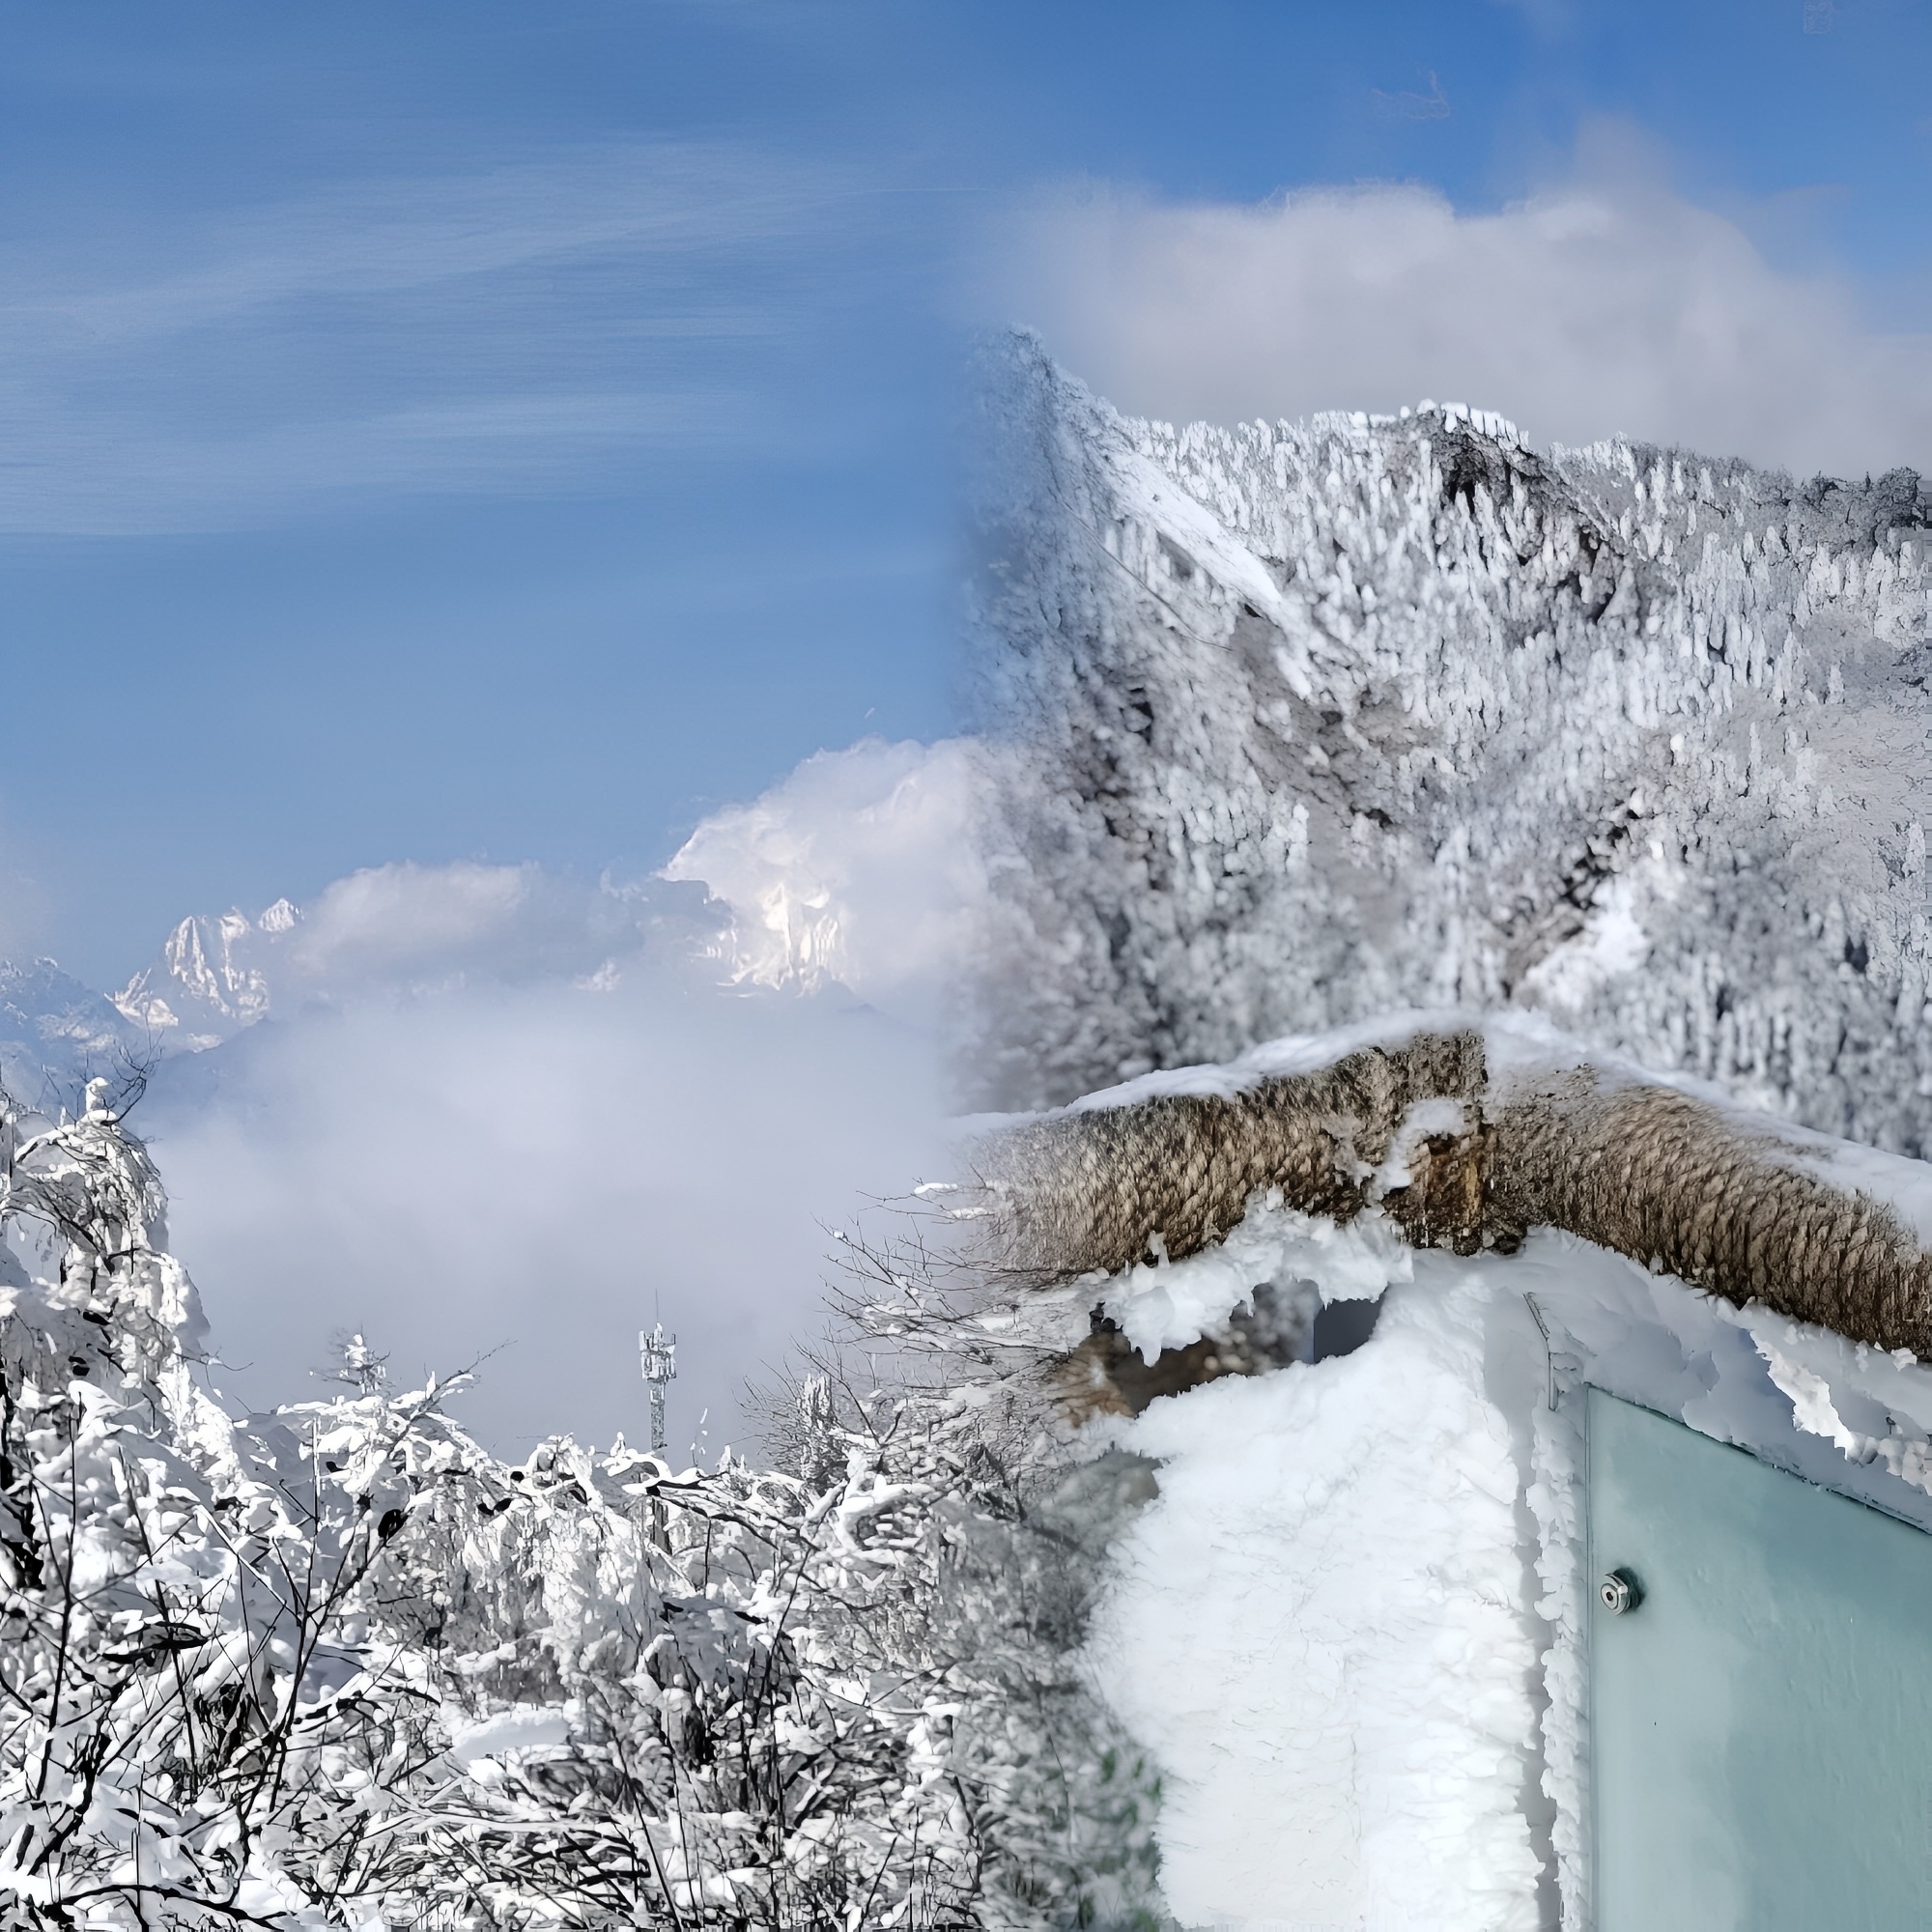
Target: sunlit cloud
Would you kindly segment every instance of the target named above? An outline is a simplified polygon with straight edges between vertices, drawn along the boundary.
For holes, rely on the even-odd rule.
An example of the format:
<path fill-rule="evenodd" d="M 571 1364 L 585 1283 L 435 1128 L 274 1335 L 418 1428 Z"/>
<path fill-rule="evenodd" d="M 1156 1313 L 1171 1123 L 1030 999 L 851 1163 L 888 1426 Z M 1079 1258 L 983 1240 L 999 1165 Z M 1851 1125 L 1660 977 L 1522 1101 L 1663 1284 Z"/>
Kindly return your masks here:
<path fill-rule="evenodd" d="M 871 738 L 843 751 L 816 754 L 749 806 L 727 808 L 704 821 L 665 869 L 668 880 L 701 882 L 730 922 L 712 949 L 737 984 L 808 990 L 837 982 L 895 1014 L 926 1023 L 937 1020 L 970 946 L 988 887 L 977 831 L 977 749 L 967 740 L 892 744 Z"/>

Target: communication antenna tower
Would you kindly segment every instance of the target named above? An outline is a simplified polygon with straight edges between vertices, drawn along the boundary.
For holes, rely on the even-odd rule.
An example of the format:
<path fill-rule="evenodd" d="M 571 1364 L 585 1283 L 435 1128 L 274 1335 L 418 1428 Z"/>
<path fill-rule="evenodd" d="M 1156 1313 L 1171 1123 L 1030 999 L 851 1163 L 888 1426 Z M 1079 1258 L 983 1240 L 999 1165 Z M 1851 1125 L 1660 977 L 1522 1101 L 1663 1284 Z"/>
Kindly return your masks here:
<path fill-rule="evenodd" d="M 668 1382 L 675 1378 L 676 1335 L 668 1335 L 660 1320 L 650 1331 L 639 1331 L 639 1340 L 642 1378 L 650 1389 L 650 1425 L 652 1453 L 660 1457 L 666 1453 L 665 1389 Z"/>

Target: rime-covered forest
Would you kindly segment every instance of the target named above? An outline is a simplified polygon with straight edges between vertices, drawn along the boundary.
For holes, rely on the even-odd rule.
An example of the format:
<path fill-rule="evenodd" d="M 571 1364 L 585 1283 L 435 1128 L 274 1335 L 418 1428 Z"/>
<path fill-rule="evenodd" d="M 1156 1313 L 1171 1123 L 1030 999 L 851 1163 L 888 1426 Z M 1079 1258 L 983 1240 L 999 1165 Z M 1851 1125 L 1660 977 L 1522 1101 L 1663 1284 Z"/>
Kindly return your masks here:
<path fill-rule="evenodd" d="M 346 1350 L 339 1395 L 261 1416 L 233 1415 L 210 1391 L 196 1291 L 166 1249 L 160 1182 L 99 1081 L 77 1119 L 0 1115 L 5 1294 L 0 1381 L 0 1867 L 13 1923 L 43 1927 L 958 1927 L 1135 1922 L 1151 1897 L 1152 1778 L 1088 1692 L 1073 1661 L 1104 1528 L 1136 1465 L 1069 1467 L 1037 1378 L 1050 1322 L 1012 1326 L 949 1275 L 918 1234 L 876 1249 L 851 1239 L 841 1332 L 813 1374 L 769 1397 L 776 1465 L 676 1470 L 651 1455 L 550 1439 L 513 1467 L 482 1452 L 443 1407 L 456 1384 L 398 1389 L 366 1346 Z"/>
<path fill-rule="evenodd" d="M 991 783 L 985 835 L 998 890 L 980 1000 L 981 1105 L 1054 1105 L 1154 1066 L 1229 1059 L 1258 1041 L 1412 1008 L 1523 1006 L 1658 1068 L 1679 1068 L 1820 1129 L 1916 1154 L 1932 1141 L 1932 1051 L 1922 1025 L 1932 956 L 1926 910 L 1929 495 L 1909 469 L 1857 482 L 1793 476 L 1629 440 L 1541 452 L 1499 417 L 1448 406 L 1292 424 L 1173 425 L 1123 418 L 1018 335 L 984 359 L 974 614 Z"/>

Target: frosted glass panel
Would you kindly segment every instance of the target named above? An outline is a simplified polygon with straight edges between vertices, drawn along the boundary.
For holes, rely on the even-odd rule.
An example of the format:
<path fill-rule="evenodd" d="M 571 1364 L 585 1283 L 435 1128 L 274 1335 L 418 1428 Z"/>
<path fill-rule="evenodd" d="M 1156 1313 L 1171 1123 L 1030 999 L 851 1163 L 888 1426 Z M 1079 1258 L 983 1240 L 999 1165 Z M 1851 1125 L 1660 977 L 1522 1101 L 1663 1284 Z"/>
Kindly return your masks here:
<path fill-rule="evenodd" d="M 1589 1392 L 1592 1738 L 1596 1824 L 1597 1932 L 1892 1932 L 1932 1925 L 1932 1537 L 1594 1389 Z M 1619 1616 L 1596 1596 L 1598 1577 L 1620 1567 L 1635 1576 L 1643 1601 Z"/>

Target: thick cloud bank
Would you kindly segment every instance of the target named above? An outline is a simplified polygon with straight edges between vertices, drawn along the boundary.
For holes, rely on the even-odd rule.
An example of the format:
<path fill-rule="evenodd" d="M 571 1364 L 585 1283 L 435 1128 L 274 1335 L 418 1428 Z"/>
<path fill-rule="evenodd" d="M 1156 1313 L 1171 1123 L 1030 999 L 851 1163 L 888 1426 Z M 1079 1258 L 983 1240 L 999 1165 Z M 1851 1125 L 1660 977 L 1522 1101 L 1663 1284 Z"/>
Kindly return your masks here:
<path fill-rule="evenodd" d="M 1433 396 L 1504 412 L 1535 441 L 1583 444 L 1615 434 L 1788 467 L 1798 473 L 1876 474 L 1898 463 L 1932 469 L 1932 335 L 1882 333 L 1861 317 L 1851 287 L 1835 276 L 1774 267 L 1739 223 L 1678 196 L 1610 133 L 1587 148 L 1575 177 L 1496 213 L 1462 213 L 1435 189 L 1393 185 L 1299 192 L 1257 205 L 1163 204 L 1107 190 L 1051 198 L 1037 207 L 997 278 L 1003 307 L 1042 328 L 1054 352 L 1124 410 L 1176 421 L 1297 418 L 1323 409 L 1392 411 Z"/>
<path fill-rule="evenodd" d="M 134 1123 L 151 1135 L 174 1202 L 174 1241 L 206 1295 L 227 1388 L 262 1406 L 306 1395 L 337 1336 L 359 1329 L 408 1376 L 486 1359 L 463 1413 L 484 1435 L 512 1452 L 550 1430 L 640 1438 L 645 1413 L 634 1341 L 659 1311 L 682 1340 L 670 1445 L 682 1453 L 709 1408 L 709 1449 L 745 1439 L 740 1387 L 819 1326 L 830 1226 L 944 1168 L 934 1057 L 927 1034 L 877 1010 L 824 975 L 812 991 L 729 984 L 716 960 L 697 957 L 711 924 L 693 887 L 589 887 L 525 867 L 389 867 L 336 883 L 307 912 L 186 923 L 144 992 L 216 1024 L 223 1044 L 167 1057 Z M 839 877 L 865 871 L 837 862 L 837 813 L 820 812 L 816 851 Z M 822 910 L 843 931 L 858 927 L 829 894 Z"/>
<path fill-rule="evenodd" d="M 292 1019 L 305 1010 L 385 991 L 426 992 L 480 984 L 526 985 L 561 978 L 608 987 L 647 949 L 676 944 L 694 948 L 715 924 L 691 895 L 561 876 L 536 866 L 460 862 L 433 867 L 405 863 L 362 869 L 329 885 L 306 910 L 281 899 L 253 919 L 239 911 L 183 920 L 153 960 L 114 999 L 122 1013 L 163 1050 L 211 1047 L 264 1018 Z"/>
<path fill-rule="evenodd" d="M 680 1379 L 671 1396 L 672 1446 L 682 1453 L 708 1407 L 711 1449 L 744 1438 L 738 1388 L 818 1325 L 826 1229 L 851 1214 L 862 1191 L 899 1193 L 934 1168 L 930 1068 L 917 1037 L 836 996 L 784 1003 L 734 1000 L 666 976 L 598 996 L 560 986 L 449 991 L 265 1026 L 226 1049 L 218 1083 L 197 1094 L 160 1091 L 146 1120 L 172 1196 L 175 1244 L 201 1285 L 220 1353 L 237 1371 L 216 1379 L 258 1405 L 304 1397 L 336 1334 L 359 1329 L 406 1374 L 460 1368 L 494 1350 L 462 1411 L 482 1435 L 513 1451 L 551 1430 L 642 1439 L 645 1414 L 634 1342 L 658 1311 L 681 1338 Z"/>

